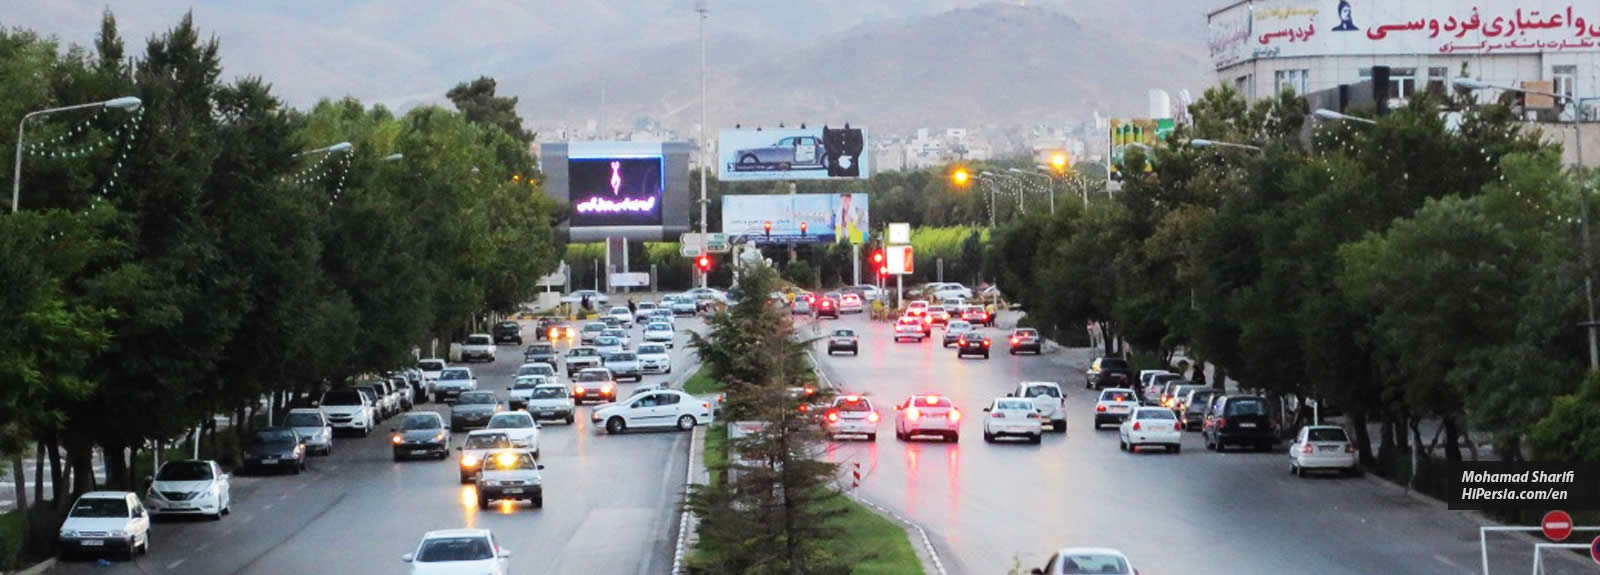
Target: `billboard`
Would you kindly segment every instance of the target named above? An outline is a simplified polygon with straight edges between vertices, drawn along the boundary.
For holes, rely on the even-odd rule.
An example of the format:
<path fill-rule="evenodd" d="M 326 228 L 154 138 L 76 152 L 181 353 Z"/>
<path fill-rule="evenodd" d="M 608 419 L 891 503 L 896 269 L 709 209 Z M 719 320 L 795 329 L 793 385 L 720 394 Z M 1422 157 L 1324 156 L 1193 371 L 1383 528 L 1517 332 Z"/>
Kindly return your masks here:
<path fill-rule="evenodd" d="M 572 227 L 640 226 L 660 226 L 662 219 L 662 195 L 665 185 L 663 158 L 659 157 L 627 157 L 568 158 L 569 195 L 573 210 L 571 222 Z"/>
<path fill-rule="evenodd" d="M 1109 123 L 1109 139 L 1111 146 L 1111 161 L 1114 166 L 1121 166 L 1124 154 L 1130 144 L 1141 144 L 1153 148 L 1164 143 L 1173 131 L 1175 126 L 1174 120 L 1167 118 L 1155 119 L 1141 118 L 1139 119 L 1111 119 Z"/>
<path fill-rule="evenodd" d="M 1365 56 L 1409 54 L 1470 55 L 1525 53 L 1591 52 L 1600 50 L 1600 3 L 1565 0 L 1528 0 L 1489 3 L 1473 0 L 1262 0 L 1246 2 L 1212 14 L 1208 19 L 1209 47 L 1215 67 L 1221 69 L 1246 60 L 1330 55 Z"/>
<path fill-rule="evenodd" d="M 723 196 L 722 219 L 724 232 L 730 236 L 742 236 L 744 240 L 759 243 L 839 243 L 862 244 L 869 241 L 869 196 L 865 194 L 792 194 L 788 195 L 727 195 Z M 771 226 L 770 236 L 765 229 L 769 222 Z"/>
<path fill-rule="evenodd" d="M 688 159 L 693 147 L 684 142 L 552 142 L 540 146 L 540 168 L 545 176 L 545 193 L 553 199 L 569 206 L 570 219 L 559 228 L 571 242 L 586 242 L 617 238 L 639 241 L 662 241 L 674 239 L 688 229 L 690 207 L 688 183 Z"/>
<path fill-rule="evenodd" d="M 819 180 L 832 179 L 865 179 L 870 176 L 866 129 L 848 127 L 842 128 L 781 129 L 771 130 L 722 130 L 719 140 L 719 178 L 724 181 Z"/>

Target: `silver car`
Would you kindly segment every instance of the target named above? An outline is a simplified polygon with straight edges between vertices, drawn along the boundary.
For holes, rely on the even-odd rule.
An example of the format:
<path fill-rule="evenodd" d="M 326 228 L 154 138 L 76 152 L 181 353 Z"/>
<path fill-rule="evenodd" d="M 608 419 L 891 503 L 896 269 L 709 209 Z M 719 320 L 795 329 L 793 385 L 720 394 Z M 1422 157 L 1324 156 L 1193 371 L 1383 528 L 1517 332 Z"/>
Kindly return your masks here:
<path fill-rule="evenodd" d="M 733 155 L 734 164 L 729 166 L 729 171 L 745 171 L 768 170 L 788 171 L 793 170 L 818 170 L 825 169 L 826 150 L 822 140 L 816 137 L 807 135 L 782 138 L 769 146 L 737 150 Z"/>
<path fill-rule="evenodd" d="M 470 391 L 461 394 L 451 409 L 450 418 L 450 426 L 452 431 L 459 431 L 469 428 L 480 428 L 486 426 L 493 415 L 503 409 L 495 393 L 491 391 Z"/>
<path fill-rule="evenodd" d="M 491 501 L 520 499 L 529 501 L 534 508 L 542 508 L 542 479 L 539 472 L 544 466 L 538 463 L 533 453 L 525 449 L 502 449 L 488 452 L 482 457 L 481 467 L 476 479 L 476 489 L 479 509 L 488 509 Z"/>
<path fill-rule="evenodd" d="M 631 379 L 636 382 L 643 380 L 643 366 L 637 355 L 631 352 L 621 351 L 604 356 L 603 365 L 611 371 L 616 379 L 620 380 L 626 378 Z"/>
<path fill-rule="evenodd" d="M 298 435 L 306 440 L 306 448 L 309 455 L 330 455 L 333 444 L 333 429 L 327 415 L 317 408 L 297 408 L 289 411 L 284 422 L 286 426 L 293 428 Z"/>

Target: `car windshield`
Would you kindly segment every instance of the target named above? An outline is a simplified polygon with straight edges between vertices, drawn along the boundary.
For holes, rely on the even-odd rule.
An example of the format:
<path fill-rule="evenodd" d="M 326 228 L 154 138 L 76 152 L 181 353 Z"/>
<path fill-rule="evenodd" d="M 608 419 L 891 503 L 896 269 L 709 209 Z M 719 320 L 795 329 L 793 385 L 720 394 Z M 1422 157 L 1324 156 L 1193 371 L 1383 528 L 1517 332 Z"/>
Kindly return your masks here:
<path fill-rule="evenodd" d="M 492 344 L 492 339 L 488 336 L 482 336 L 476 335 L 474 336 L 469 336 L 465 342 L 469 345 L 488 345 Z"/>
<path fill-rule="evenodd" d="M 420 414 L 413 414 L 405 417 L 400 427 L 405 430 L 419 430 L 442 429 L 442 425 L 441 418 L 436 415 Z"/>
<path fill-rule="evenodd" d="M 438 360 L 424 360 L 418 362 L 416 366 L 419 369 L 425 371 L 439 371 L 445 369 L 445 362 Z"/>
<path fill-rule="evenodd" d="M 554 346 L 549 344 L 530 345 L 527 349 L 527 353 L 540 354 L 554 354 L 555 350 Z"/>
<path fill-rule="evenodd" d="M 950 331 L 969 331 L 972 325 L 964 321 L 956 321 L 949 324 L 947 330 Z"/>
<path fill-rule="evenodd" d="M 623 314 L 630 314 L 628 307 L 614 307 L 610 309 L 610 313 L 614 315 Z"/>
<path fill-rule="evenodd" d="M 668 324 L 664 323 L 651 323 L 646 328 L 647 331 L 672 331 L 672 326 Z"/>
<path fill-rule="evenodd" d="M 285 421 L 286 425 L 292 427 L 322 427 L 324 423 L 321 413 L 307 412 L 299 412 L 297 413 L 289 413 Z"/>
<path fill-rule="evenodd" d="M 490 470 L 508 471 L 513 470 L 529 470 L 536 469 L 537 464 L 530 453 L 497 453 L 492 457 L 486 459 L 486 468 Z"/>
<path fill-rule="evenodd" d="M 498 327 L 505 329 L 513 329 L 521 327 L 517 322 L 509 321 L 498 323 Z"/>
<path fill-rule="evenodd" d="M 1055 386 L 1030 386 L 1025 389 L 1023 396 L 1029 398 L 1044 397 L 1061 398 L 1061 391 Z"/>
<path fill-rule="evenodd" d="M 464 368 L 462 369 L 448 369 L 442 372 L 438 379 L 442 380 L 470 380 L 470 372 Z"/>
<path fill-rule="evenodd" d="M 277 443 L 288 443 L 297 441 L 297 436 L 292 430 L 285 428 L 279 428 L 275 429 L 265 429 L 257 431 L 253 436 L 254 442 L 266 444 Z"/>
<path fill-rule="evenodd" d="M 1001 400 L 997 402 L 996 409 L 1010 411 L 1031 411 L 1034 407 L 1032 403 L 1024 400 Z"/>
<path fill-rule="evenodd" d="M 601 371 L 583 371 L 579 373 L 577 380 L 579 382 L 603 382 L 611 380 L 609 372 Z"/>
<path fill-rule="evenodd" d="M 640 347 L 638 353 L 642 355 L 655 355 L 666 354 L 667 350 L 664 346 L 656 345 L 645 345 Z"/>
<path fill-rule="evenodd" d="M 602 330 L 602 335 L 616 337 L 620 337 L 625 336 L 627 332 L 619 328 L 609 328 L 603 331 Z"/>
<path fill-rule="evenodd" d="M 583 357 L 596 355 L 597 351 L 592 348 L 584 347 L 582 348 L 574 348 L 568 351 L 568 357 Z"/>
<path fill-rule="evenodd" d="M 180 461 L 168 463 L 162 466 L 159 473 L 155 479 L 159 481 L 200 481 L 212 479 L 213 475 L 210 463 L 201 461 Z"/>
<path fill-rule="evenodd" d="M 540 376 L 520 376 L 512 385 L 512 390 L 525 390 L 532 389 L 547 382 L 547 378 Z"/>
<path fill-rule="evenodd" d="M 1037 331 L 1030 329 L 1020 329 L 1016 331 L 1016 335 L 1023 337 L 1033 337 L 1037 336 Z"/>
<path fill-rule="evenodd" d="M 464 444 L 464 449 L 486 449 L 509 448 L 511 444 L 508 436 L 503 433 L 492 433 L 488 434 L 475 434 L 469 435 Z"/>
<path fill-rule="evenodd" d="M 324 393 L 321 404 L 327 406 L 357 406 L 362 405 L 362 399 L 361 395 L 358 391 L 351 389 L 345 390 L 335 390 Z"/>
<path fill-rule="evenodd" d="M 603 331 L 609 327 L 603 323 L 591 323 L 585 325 L 582 331 L 586 333 Z"/>
<path fill-rule="evenodd" d="M 121 498 L 80 498 L 74 506 L 70 513 L 71 517 L 94 518 L 126 518 L 129 514 L 129 509 L 126 500 Z"/>
<path fill-rule="evenodd" d="M 625 353 L 617 353 L 610 355 L 607 359 L 607 361 L 634 361 L 638 358 L 632 353 L 623 352 Z"/>
<path fill-rule="evenodd" d="M 535 426 L 531 417 L 524 413 L 512 413 L 508 414 L 500 414 L 491 419 L 487 427 L 491 429 L 520 428 L 529 428 Z"/>
<path fill-rule="evenodd" d="M 1091 554 L 1076 554 L 1061 557 L 1062 573 L 1074 575 L 1081 574 L 1093 574 L 1126 575 L 1130 573 L 1127 562 L 1119 556 L 1113 555 Z"/>
<path fill-rule="evenodd" d="M 1114 402 L 1125 402 L 1134 401 L 1133 394 L 1129 391 L 1117 391 L 1107 390 L 1102 393 L 1099 401 Z"/>
<path fill-rule="evenodd" d="M 565 386 L 543 386 L 534 388 L 531 398 L 536 399 L 562 399 L 568 396 Z"/>
<path fill-rule="evenodd" d="M 1136 415 L 1136 419 L 1148 420 L 1152 419 L 1159 420 L 1172 420 L 1177 418 L 1172 411 L 1167 409 L 1141 409 Z"/>
<path fill-rule="evenodd" d="M 649 310 L 655 308 L 655 304 L 652 302 L 642 302 L 637 305 L 638 309 L 643 310 Z"/>
<path fill-rule="evenodd" d="M 491 392 L 470 392 L 461 394 L 458 399 L 458 404 L 493 404 L 497 403 L 495 394 Z"/>
<path fill-rule="evenodd" d="M 595 339 L 594 342 L 596 346 L 601 346 L 605 347 L 614 346 L 620 346 L 621 340 L 613 336 L 602 336 Z"/>
<path fill-rule="evenodd" d="M 846 329 L 840 329 L 833 332 L 833 337 L 853 337 L 857 334 L 852 330 Z"/>
<path fill-rule="evenodd" d="M 1230 417 L 1237 416 L 1263 416 L 1267 415 L 1266 405 L 1264 401 L 1257 399 L 1246 399 L 1242 400 L 1235 400 L 1229 401 L 1226 405 L 1226 416 Z"/>
<path fill-rule="evenodd" d="M 1118 358 L 1105 358 L 1101 360 L 1101 370 L 1127 370 L 1129 367 L 1126 361 Z"/>
<path fill-rule="evenodd" d="M 444 562 L 479 561 L 495 558 L 492 546 L 486 538 L 480 537 L 461 537 L 457 538 L 438 538 L 425 540 L 414 561 L 425 563 Z"/>
<path fill-rule="evenodd" d="M 1347 436 L 1342 428 L 1312 428 L 1307 431 L 1309 441 L 1330 442 L 1347 442 Z"/>

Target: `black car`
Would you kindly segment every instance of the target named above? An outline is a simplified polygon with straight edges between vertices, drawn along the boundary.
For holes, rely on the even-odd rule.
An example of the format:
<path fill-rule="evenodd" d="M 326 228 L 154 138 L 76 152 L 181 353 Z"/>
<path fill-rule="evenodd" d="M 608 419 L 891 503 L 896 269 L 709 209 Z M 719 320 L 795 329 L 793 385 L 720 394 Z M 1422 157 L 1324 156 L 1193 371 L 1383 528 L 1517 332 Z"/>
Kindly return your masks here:
<path fill-rule="evenodd" d="M 513 342 L 519 346 L 524 342 L 521 333 L 521 325 L 515 321 L 503 321 L 494 325 L 491 331 L 494 343 L 504 343 Z"/>
<path fill-rule="evenodd" d="M 449 448 L 450 434 L 444 425 L 443 419 L 436 412 L 424 411 L 405 415 L 398 427 L 391 429 L 393 456 L 395 461 L 414 456 L 424 456 L 445 459 L 449 457 Z"/>
<path fill-rule="evenodd" d="M 1135 379 L 1134 372 L 1126 360 L 1113 357 L 1102 357 L 1094 360 L 1086 375 L 1086 388 L 1097 390 L 1114 387 L 1123 388 L 1131 388 Z"/>
<path fill-rule="evenodd" d="M 980 355 L 985 359 L 989 359 L 991 342 L 990 338 L 985 335 L 975 332 L 970 332 L 961 336 L 957 342 L 957 357 L 960 358 L 970 355 Z"/>
<path fill-rule="evenodd" d="M 252 471 L 275 470 L 287 470 L 297 474 L 307 468 L 305 441 L 292 427 L 275 426 L 262 428 L 255 431 L 248 437 L 243 448 L 243 468 Z"/>
<path fill-rule="evenodd" d="M 843 352 L 848 351 L 854 356 L 859 354 L 859 339 L 854 330 L 848 329 L 839 329 L 833 331 L 828 340 L 827 354 L 831 355 L 837 352 Z"/>
<path fill-rule="evenodd" d="M 1222 452 L 1229 445 L 1248 445 L 1262 451 L 1269 451 L 1277 439 L 1268 410 L 1268 402 L 1262 397 L 1249 395 L 1229 396 L 1216 396 L 1207 412 L 1202 432 L 1206 448 Z"/>
<path fill-rule="evenodd" d="M 537 343 L 526 347 L 524 354 L 524 363 L 545 363 L 558 368 L 558 356 L 554 345 L 549 343 Z"/>
<path fill-rule="evenodd" d="M 559 325 L 559 321 L 554 318 L 548 317 L 541 317 L 537 319 L 536 336 L 536 341 L 542 341 L 550 338 L 550 329 Z"/>

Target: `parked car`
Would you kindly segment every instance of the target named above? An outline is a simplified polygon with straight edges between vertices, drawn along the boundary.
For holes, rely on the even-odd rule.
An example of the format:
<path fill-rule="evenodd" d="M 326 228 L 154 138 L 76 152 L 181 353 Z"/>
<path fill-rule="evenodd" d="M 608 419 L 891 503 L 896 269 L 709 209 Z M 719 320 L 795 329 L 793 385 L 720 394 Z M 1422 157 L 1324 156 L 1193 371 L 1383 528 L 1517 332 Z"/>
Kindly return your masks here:
<path fill-rule="evenodd" d="M 424 386 L 427 397 L 432 397 L 434 392 L 434 384 L 442 372 L 448 365 L 443 359 L 431 358 L 429 359 L 422 359 L 418 361 L 416 367 L 422 371 L 424 382 Z"/>
<path fill-rule="evenodd" d="M 1184 400 L 1180 402 L 1181 407 L 1178 411 L 1180 419 L 1185 423 L 1187 431 L 1198 431 L 1203 427 L 1205 409 L 1210 403 L 1216 392 L 1208 388 L 1192 389 Z"/>
<path fill-rule="evenodd" d="M 1130 366 L 1126 360 L 1113 357 L 1099 357 L 1094 360 L 1086 374 L 1086 389 L 1102 390 L 1109 387 L 1127 388 L 1133 384 L 1133 374 Z"/>
<path fill-rule="evenodd" d="M 218 521 L 231 510 L 231 477 L 213 460 L 177 460 L 163 463 L 158 472 L 152 477 L 144 502 L 152 515 L 200 515 Z"/>
<path fill-rule="evenodd" d="M 710 402 L 700 400 L 680 390 L 665 389 L 637 395 L 626 401 L 600 407 L 591 412 L 591 422 L 596 424 L 597 429 L 603 428 L 608 434 L 620 434 L 633 429 L 662 428 L 676 428 L 683 431 L 690 431 L 695 425 L 709 425 L 713 419 Z"/>
<path fill-rule="evenodd" d="M 116 553 L 131 559 L 135 553 L 148 554 L 150 546 L 150 514 L 134 493 L 117 491 L 91 491 L 78 497 L 59 528 L 57 541 L 63 556 L 79 553 Z"/>
<path fill-rule="evenodd" d="M 327 417 L 329 423 L 335 431 L 344 430 L 353 432 L 365 437 L 371 432 L 377 421 L 376 407 L 358 390 L 346 388 L 325 391 L 317 403 L 318 407 Z"/>
<path fill-rule="evenodd" d="M 1206 447 L 1222 453 L 1229 445 L 1241 445 L 1252 446 L 1261 451 L 1269 451 L 1276 440 L 1275 432 L 1269 414 L 1267 401 L 1263 397 L 1247 395 L 1222 395 L 1214 399 L 1202 431 Z"/>
<path fill-rule="evenodd" d="M 989 415 L 983 419 L 983 437 L 985 442 L 992 443 L 999 439 L 1007 437 L 1022 437 L 1034 444 L 1041 444 L 1043 432 L 1043 420 L 1036 410 L 1032 401 L 1026 399 L 1010 397 L 1003 397 L 993 400 L 990 406 L 985 407 L 983 411 Z"/>
<path fill-rule="evenodd" d="M 312 455 L 330 455 L 333 445 L 333 428 L 329 417 L 322 409 L 314 408 L 298 408 L 289 410 L 284 420 L 285 425 L 294 429 L 298 435 L 306 440 L 306 448 Z"/>
<path fill-rule="evenodd" d="M 496 359 L 496 346 L 492 336 L 488 334 L 470 334 L 460 348 L 460 357 L 463 362 L 469 362 L 475 359 L 492 362 Z"/>
<path fill-rule="evenodd" d="M 513 343 L 520 346 L 523 342 L 521 333 L 521 324 L 515 321 L 503 321 L 496 324 L 491 330 L 494 343 Z"/>
<path fill-rule="evenodd" d="M 1315 425 L 1302 427 L 1289 447 L 1290 469 L 1295 476 L 1302 476 L 1313 471 L 1333 471 L 1339 473 L 1353 474 L 1357 472 L 1357 455 L 1348 435 L 1342 427 L 1327 425 Z"/>
<path fill-rule="evenodd" d="M 305 441 L 290 427 L 280 426 L 258 428 L 250 434 L 242 448 L 243 456 L 243 468 L 253 471 L 276 470 L 286 470 L 297 474 L 307 468 Z"/>
<path fill-rule="evenodd" d="M 405 458 L 418 456 L 435 457 L 443 459 L 448 458 L 451 436 L 451 431 L 444 423 L 443 419 L 438 413 L 430 411 L 422 411 L 408 414 L 400 420 L 400 424 L 390 430 L 393 461 L 400 461 Z"/>

